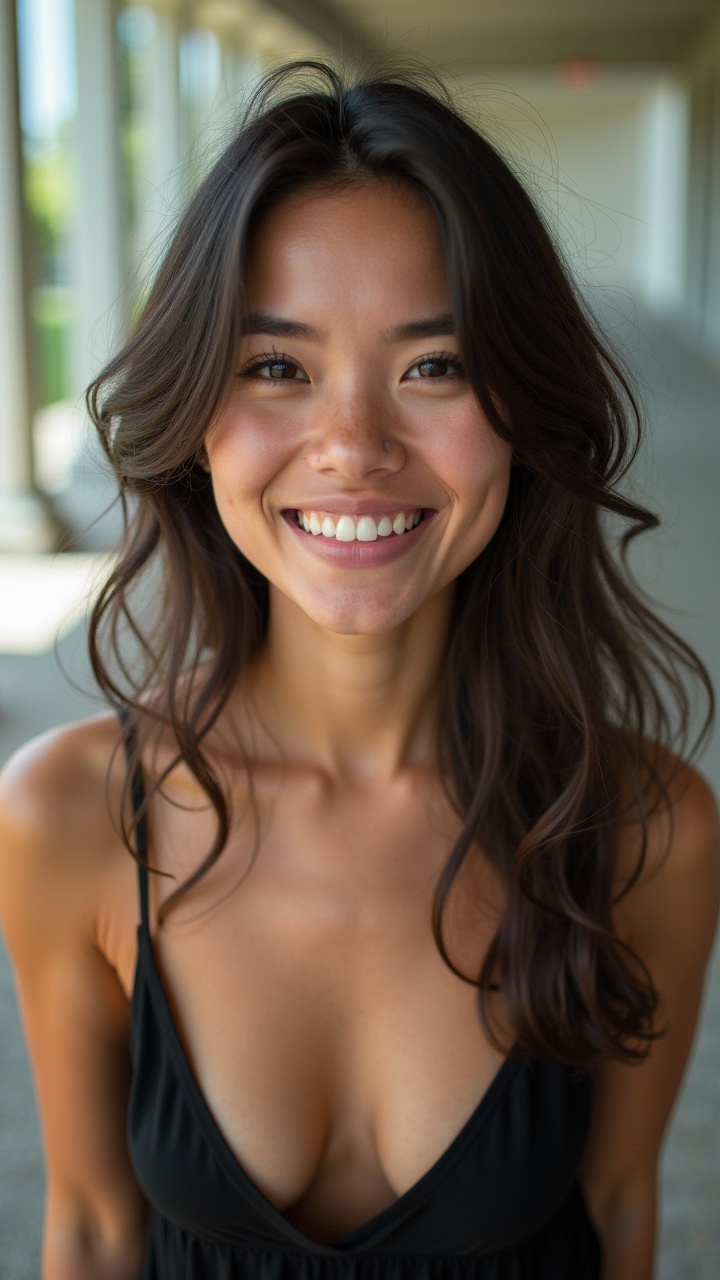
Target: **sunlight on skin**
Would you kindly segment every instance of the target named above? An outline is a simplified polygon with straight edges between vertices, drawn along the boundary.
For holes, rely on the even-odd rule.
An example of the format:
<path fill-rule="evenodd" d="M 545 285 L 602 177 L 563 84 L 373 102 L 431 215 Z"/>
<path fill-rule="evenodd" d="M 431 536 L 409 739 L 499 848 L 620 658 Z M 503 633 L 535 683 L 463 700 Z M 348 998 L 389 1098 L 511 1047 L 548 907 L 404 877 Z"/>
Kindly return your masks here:
<path fill-rule="evenodd" d="M 376 184 L 339 191 L 294 194 L 268 213 L 257 230 L 249 252 L 248 309 L 264 327 L 242 338 L 235 383 L 205 442 L 218 510 L 232 540 L 271 582 L 271 629 L 260 670 L 260 687 L 282 691 L 283 733 L 294 723 L 306 742 L 316 731 L 319 755 L 339 761 L 344 738 L 356 753 L 371 749 L 377 762 L 380 733 L 385 741 L 385 767 L 391 772 L 406 755 L 417 724 L 418 707 L 427 708 L 440 664 L 455 578 L 487 546 L 502 516 L 509 486 L 511 451 L 491 429 L 463 372 L 457 340 L 449 330 L 450 299 L 439 234 L 431 212 L 417 194 L 396 186 Z M 422 511 L 422 522 L 408 533 L 375 542 L 340 544 L 299 529 L 297 510 L 353 514 Z"/>

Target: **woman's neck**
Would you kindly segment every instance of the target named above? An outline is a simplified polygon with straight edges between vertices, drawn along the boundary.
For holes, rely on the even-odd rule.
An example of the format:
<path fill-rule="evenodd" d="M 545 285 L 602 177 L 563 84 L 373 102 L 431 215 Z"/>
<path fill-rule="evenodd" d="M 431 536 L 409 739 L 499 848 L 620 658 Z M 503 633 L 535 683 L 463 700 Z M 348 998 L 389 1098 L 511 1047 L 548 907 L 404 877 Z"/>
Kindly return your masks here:
<path fill-rule="evenodd" d="M 289 757 L 312 762 L 338 780 L 372 783 L 393 778 L 408 765 L 436 765 L 435 733 L 438 687 L 452 603 L 452 587 L 427 600 L 418 612 L 392 631 L 368 635 L 342 635 L 321 629 L 287 597 L 271 589 L 270 616 L 267 641 L 253 667 L 250 689 L 261 723 Z"/>

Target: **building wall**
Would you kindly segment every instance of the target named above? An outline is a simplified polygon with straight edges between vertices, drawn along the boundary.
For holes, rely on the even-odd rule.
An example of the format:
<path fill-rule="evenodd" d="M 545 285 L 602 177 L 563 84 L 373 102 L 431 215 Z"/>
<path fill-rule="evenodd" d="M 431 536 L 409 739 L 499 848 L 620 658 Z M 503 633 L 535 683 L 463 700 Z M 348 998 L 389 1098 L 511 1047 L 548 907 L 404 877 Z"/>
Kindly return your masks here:
<path fill-rule="evenodd" d="M 685 315 L 691 334 L 714 361 L 720 362 L 720 18 L 704 35 L 703 41 L 690 51 L 686 64 L 691 106 L 690 121 L 690 152 L 688 198 L 689 213 L 687 254 L 688 282 Z"/>
<path fill-rule="evenodd" d="M 485 115 L 502 147 L 511 154 L 538 197 L 567 257 L 579 277 L 588 284 L 626 290 L 659 312 L 680 311 L 685 294 L 686 187 L 688 122 L 687 91 L 681 80 L 660 71 L 608 72 L 603 80 L 581 92 L 564 87 L 551 76 L 509 74 L 494 85 L 477 80 L 485 97 Z"/>

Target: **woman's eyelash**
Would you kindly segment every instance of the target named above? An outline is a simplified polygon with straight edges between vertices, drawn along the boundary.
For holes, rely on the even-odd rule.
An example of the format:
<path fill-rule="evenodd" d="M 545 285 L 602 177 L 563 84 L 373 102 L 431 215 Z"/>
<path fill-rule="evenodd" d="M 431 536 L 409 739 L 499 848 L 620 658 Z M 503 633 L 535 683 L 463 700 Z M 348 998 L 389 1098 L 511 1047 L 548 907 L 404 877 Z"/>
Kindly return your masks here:
<path fill-rule="evenodd" d="M 248 377 L 260 370 L 274 364 L 282 364 L 296 366 L 297 362 L 288 357 L 283 353 L 274 351 L 262 353 L 252 358 L 238 373 L 237 377 Z M 458 353 L 444 351 L 436 353 L 429 353 L 424 355 L 408 367 L 407 374 L 423 365 L 439 364 L 444 363 L 453 367 L 454 372 L 444 377 L 462 375 L 464 371 L 462 361 Z M 428 373 L 428 379 L 432 380 Z"/>
<path fill-rule="evenodd" d="M 274 350 L 260 354 L 252 358 L 237 374 L 238 377 L 246 377 L 269 365 L 278 364 L 295 365 L 296 363 L 283 354 Z"/>
<path fill-rule="evenodd" d="M 413 370 L 418 369 L 423 365 L 440 364 L 444 363 L 453 366 L 453 373 L 445 376 L 458 376 L 464 374 L 464 369 L 462 361 L 458 353 L 454 353 L 446 351 L 436 353 L 429 353 L 414 361 L 407 371 L 409 373 Z M 430 375 L 426 375 L 430 381 L 431 379 Z"/>

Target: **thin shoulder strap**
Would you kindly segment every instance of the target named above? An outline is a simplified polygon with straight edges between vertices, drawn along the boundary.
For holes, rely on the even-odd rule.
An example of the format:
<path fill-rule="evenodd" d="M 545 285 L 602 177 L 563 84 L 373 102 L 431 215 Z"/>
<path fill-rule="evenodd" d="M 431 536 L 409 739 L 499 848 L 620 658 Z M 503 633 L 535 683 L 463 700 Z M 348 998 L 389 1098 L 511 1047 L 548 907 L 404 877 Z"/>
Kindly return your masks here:
<path fill-rule="evenodd" d="M 147 928 L 149 924 L 148 884 L 148 837 L 144 780 L 137 745 L 137 737 L 134 723 L 128 709 L 123 707 L 118 713 L 122 731 L 122 736 L 130 777 L 131 799 L 132 810 L 135 822 L 135 848 L 138 866 L 138 882 L 141 922 Z"/>

